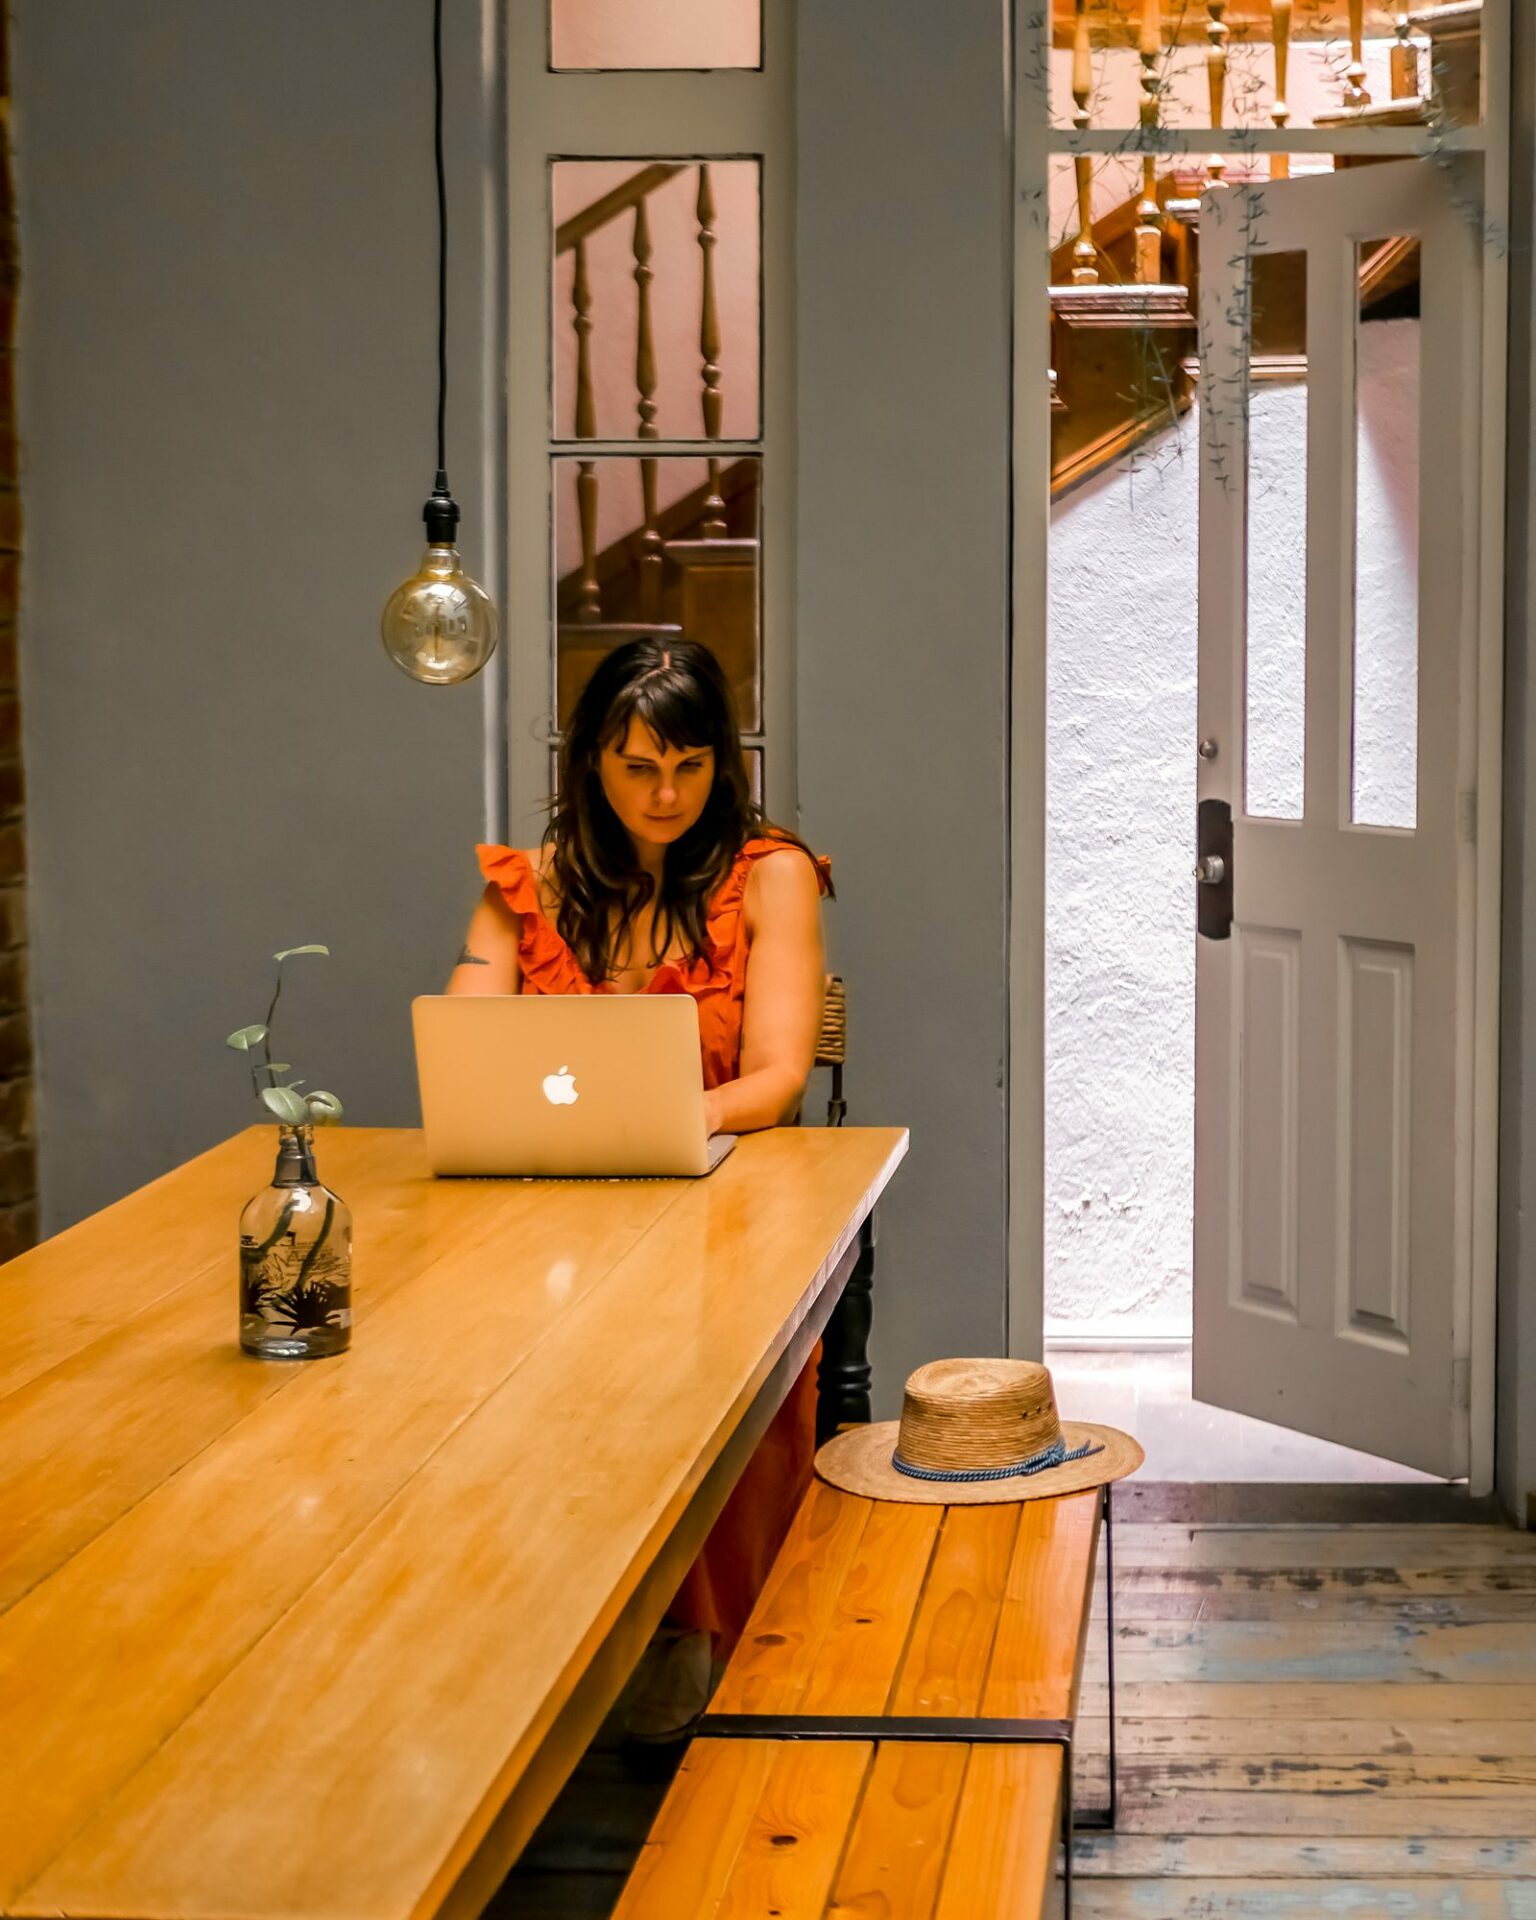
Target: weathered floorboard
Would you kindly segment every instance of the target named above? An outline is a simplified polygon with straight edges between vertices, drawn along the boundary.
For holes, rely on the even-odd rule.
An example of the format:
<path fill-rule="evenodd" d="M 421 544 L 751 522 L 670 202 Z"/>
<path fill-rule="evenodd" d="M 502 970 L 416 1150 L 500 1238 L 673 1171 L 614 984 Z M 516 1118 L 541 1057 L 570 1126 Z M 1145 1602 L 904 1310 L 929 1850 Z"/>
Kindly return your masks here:
<path fill-rule="evenodd" d="M 1158 1882 L 1102 1881 L 1086 1884 L 1074 1912 L 1083 1920 L 1195 1920 L 1219 1914 L 1225 1920 L 1356 1920 L 1520 1920 L 1530 1920 L 1530 1889 L 1513 1883 L 1387 1880 L 1331 1882 L 1322 1898 L 1316 1881 L 1290 1885 L 1272 1880 L 1221 1880 L 1183 1881 L 1174 1892 Z"/>
<path fill-rule="evenodd" d="M 1335 1836 L 1299 1839 L 1291 1835 L 1129 1834 L 1080 1834 L 1074 1842 L 1074 1873 L 1080 1877 L 1143 1880 L 1187 1879 L 1356 1880 L 1368 1875 L 1373 1879 L 1516 1879 L 1536 1877 L 1536 1839 L 1519 1837 L 1469 1839 L 1447 1838 Z"/>

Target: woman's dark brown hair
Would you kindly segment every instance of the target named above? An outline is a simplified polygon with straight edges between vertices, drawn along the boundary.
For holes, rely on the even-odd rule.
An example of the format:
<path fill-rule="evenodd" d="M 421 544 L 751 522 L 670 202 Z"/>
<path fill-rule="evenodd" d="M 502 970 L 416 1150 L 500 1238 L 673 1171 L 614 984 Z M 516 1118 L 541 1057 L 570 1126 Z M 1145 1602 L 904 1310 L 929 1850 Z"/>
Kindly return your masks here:
<path fill-rule="evenodd" d="M 699 821 L 668 848 L 654 923 L 655 961 L 664 955 L 678 932 L 691 956 L 705 953 L 707 905 L 749 839 L 765 833 L 780 834 L 792 844 L 803 845 L 796 835 L 770 825 L 753 799 L 730 687 L 713 653 L 695 642 L 641 638 L 617 647 L 599 663 L 578 700 L 559 752 L 558 789 L 546 838 L 552 849 L 551 878 L 558 894 L 557 927 L 591 981 L 611 978 L 617 953 L 624 950 L 637 914 L 650 901 L 654 883 L 636 862 L 633 843 L 602 791 L 599 758 L 603 746 L 622 745 L 635 718 L 664 746 L 683 751 L 713 748 L 715 772 L 711 793 Z"/>

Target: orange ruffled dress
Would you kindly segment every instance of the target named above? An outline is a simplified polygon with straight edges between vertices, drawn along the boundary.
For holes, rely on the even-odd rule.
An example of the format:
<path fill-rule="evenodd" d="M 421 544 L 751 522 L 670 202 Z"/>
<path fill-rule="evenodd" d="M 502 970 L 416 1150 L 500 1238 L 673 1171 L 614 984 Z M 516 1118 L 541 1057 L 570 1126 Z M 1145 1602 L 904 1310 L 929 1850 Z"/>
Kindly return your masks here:
<path fill-rule="evenodd" d="M 710 1629 L 722 1655 L 735 1644 L 811 1476 L 815 1445 L 815 1359 L 813 1355 L 755 1450 L 668 1612 L 676 1624 Z M 710 1089 L 739 1075 L 748 940 L 742 904 L 752 869 L 760 858 L 798 843 L 767 834 L 747 842 L 709 905 L 706 917 L 708 951 L 681 963 L 665 962 L 642 990 L 647 993 L 690 993 L 698 1005 L 704 1085 Z M 612 992 L 608 982 L 591 982 L 541 906 L 537 875 L 525 852 L 501 846 L 481 845 L 476 850 L 484 879 L 496 885 L 520 920 L 519 952 L 523 992 L 554 994 Z M 829 890 L 830 861 L 813 857 L 822 894 Z"/>

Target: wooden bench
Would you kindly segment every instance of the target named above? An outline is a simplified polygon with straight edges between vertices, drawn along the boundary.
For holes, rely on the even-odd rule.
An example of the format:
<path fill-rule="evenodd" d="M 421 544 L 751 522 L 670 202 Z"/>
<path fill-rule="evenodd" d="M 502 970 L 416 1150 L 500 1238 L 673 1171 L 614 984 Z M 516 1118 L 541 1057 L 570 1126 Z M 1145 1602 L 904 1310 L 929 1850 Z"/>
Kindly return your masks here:
<path fill-rule="evenodd" d="M 1114 1824 L 1113 1619 L 1111 1614 L 1109 1808 L 1073 1822 L 1072 1749 L 1101 1521 L 1111 1575 L 1108 1488 L 1013 1504 L 950 1507 L 869 1501 L 816 1482 L 806 1497 L 716 1696 L 668 1794 L 614 1920 L 690 1920 L 694 1916 L 804 1920 L 863 1911 L 966 1920 L 1056 1911 L 1055 1842 L 1066 1836 L 1060 1906 L 1070 1915 L 1072 1829 Z"/>

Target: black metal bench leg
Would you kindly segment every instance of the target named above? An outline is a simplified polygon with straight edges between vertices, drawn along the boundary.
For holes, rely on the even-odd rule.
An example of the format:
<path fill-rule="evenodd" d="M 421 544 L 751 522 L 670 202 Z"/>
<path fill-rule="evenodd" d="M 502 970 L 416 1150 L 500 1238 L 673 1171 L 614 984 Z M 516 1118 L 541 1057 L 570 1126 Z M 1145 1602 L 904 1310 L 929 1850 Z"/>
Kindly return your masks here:
<path fill-rule="evenodd" d="M 1072 1885 L 1072 1852 L 1074 1832 L 1114 1831 L 1117 1817 L 1117 1762 L 1114 1663 L 1115 1643 L 1112 1526 L 1112 1487 L 1106 1484 L 1101 1493 L 1106 1582 L 1107 1660 L 1109 1734 L 1108 1763 L 1109 1802 L 1106 1808 L 1089 1810 L 1074 1819 L 1072 1808 L 1074 1753 L 1070 1736 L 1063 1740 L 1065 1821 L 1063 1883 L 1063 1920 L 1070 1920 Z"/>
<path fill-rule="evenodd" d="M 818 1375 L 817 1440 L 819 1446 L 846 1425 L 867 1424 L 871 1418 L 871 1369 L 868 1349 L 872 1318 L 876 1236 L 876 1218 L 872 1211 L 861 1227 L 859 1253 L 842 1295 L 831 1314 L 824 1336 Z"/>
<path fill-rule="evenodd" d="M 1112 1527 L 1113 1486 L 1107 1483 L 1103 1489 L 1106 1580 L 1107 1659 L 1108 1681 L 1108 1730 L 1109 1734 L 1108 1765 L 1109 1802 L 1104 1826 L 1108 1830 L 1115 1830 L 1117 1815 L 1117 1779 L 1116 1770 L 1117 1748 L 1115 1686 L 1115 1666 L 1114 1569 L 1113 1562 Z"/>
<path fill-rule="evenodd" d="M 1073 1786 L 1074 1756 L 1072 1740 L 1068 1737 L 1062 1744 L 1063 1854 L 1062 1879 L 1063 1883 L 1062 1920 L 1071 1920 L 1073 1883 L 1073 1851 L 1075 1827 L 1073 1812 Z"/>

